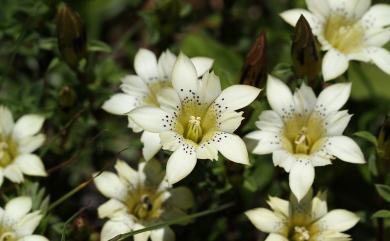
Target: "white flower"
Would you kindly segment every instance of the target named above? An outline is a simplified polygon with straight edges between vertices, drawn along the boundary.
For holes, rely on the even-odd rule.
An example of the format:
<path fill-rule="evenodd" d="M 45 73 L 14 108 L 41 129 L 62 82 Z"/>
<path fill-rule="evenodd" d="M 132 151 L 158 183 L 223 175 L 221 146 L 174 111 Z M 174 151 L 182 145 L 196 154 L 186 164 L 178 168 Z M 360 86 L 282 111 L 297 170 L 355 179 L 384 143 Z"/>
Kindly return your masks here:
<path fill-rule="evenodd" d="M 102 228 L 101 235 L 101 241 L 106 241 L 120 234 L 126 233 L 135 230 L 141 229 L 154 223 L 185 215 L 185 211 L 193 206 L 193 197 L 191 191 L 184 187 L 170 188 L 167 183 L 163 172 L 159 163 L 153 159 L 147 162 L 143 162 L 138 165 L 138 171 L 134 170 L 123 161 L 118 160 L 115 166 L 118 175 L 111 172 L 104 172 L 97 176 L 94 181 L 97 188 L 101 193 L 110 199 L 98 208 L 98 217 L 109 219 Z M 175 239 L 173 231 L 168 226 L 163 228 L 141 233 L 134 236 L 134 241 L 146 241 L 150 237 L 152 241 L 170 241 Z"/>
<path fill-rule="evenodd" d="M 102 107 L 107 112 L 118 115 L 125 115 L 135 108 L 141 106 L 160 106 L 159 102 L 156 95 L 163 89 L 167 87 L 172 87 L 171 80 L 173 66 L 177 57 L 168 50 L 162 53 L 157 61 L 155 54 L 149 50 L 145 49 L 140 49 L 137 53 L 134 60 L 134 68 L 137 75 L 128 75 L 123 78 L 122 83 L 120 87 L 123 93 L 114 94 L 111 98 L 104 103 Z M 155 133 L 144 131 L 141 137 L 144 147 L 142 151 L 145 159 L 149 161 L 161 148 L 159 135 Z M 199 77 L 209 70 L 213 63 L 212 59 L 204 57 L 195 57 L 191 59 L 196 69 L 197 75 Z M 129 126 L 136 132 L 140 132 L 144 129 L 136 124 L 129 118 Z"/>
<path fill-rule="evenodd" d="M 289 179 L 290 188 L 299 200 L 307 193 L 314 180 L 314 167 L 328 165 L 336 157 L 344 161 L 354 163 L 364 163 L 364 156 L 358 145 L 349 137 L 343 136 L 343 132 L 351 118 L 347 111 L 338 111 L 346 102 L 350 94 L 351 83 L 334 84 L 324 89 L 317 98 L 312 89 L 304 84 L 292 94 L 288 86 L 279 79 L 269 76 L 267 83 L 267 99 L 273 110 L 262 111 L 256 124 L 260 130 L 249 133 L 246 137 L 260 141 L 252 152 L 256 154 L 265 154 L 272 153 L 274 165 L 283 167 L 285 171 L 290 172 Z"/>
<path fill-rule="evenodd" d="M 30 213 L 32 206 L 32 201 L 30 197 L 23 196 L 11 199 L 6 205 L 4 209 L 0 207 L 0 240 L 3 241 L 50 241 L 43 236 L 39 235 L 34 235 L 33 233 L 36 228 L 41 220 L 42 216 L 39 211 L 35 211 Z"/>
<path fill-rule="evenodd" d="M 160 133 L 161 142 L 163 149 L 173 151 L 167 163 L 167 176 L 170 184 L 174 184 L 188 175 L 194 168 L 198 159 L 205 159 L 218 160 L 218 151 L 228 159 L 243 164 L 249 164 L 246 147 L 241 138 L 233 133 L 239 126 L 243 118 L 242 113 L 235 111 L 248 105 L 258 96 L 260 89 L 244 85 L 232 85 L 221 92 L 220 79 L 212 73 L 207 73 L 203 75 L 202 79 L 198 79 L 197 73 L 194 65 L 185 55 L 180 54 L 172 72 L 172 81 L 173 89 L 166 89 L 160 92 L 158 96 L 160 108 L 148 106 L 138 108 L 129 113 L 129 117 L 146 130 L 155 133 Z"/>
<path fill-rule="evenodd" d="M 265 241 L 321 241 L 325 240 L 340 241 L 346 241 L 351 240 L 349 235 L 342 233 L 356 225 L 359 219 L 355 214 L 346 210 L 338 209 L 328 212 L 325 194 L 319 193 L 312 199 L 311 191 L 307 195 L 299 204 L 296 199 L 292 196 L 290 202 L 276 197 L 270 197 L 268 203 L 272 210 L 264 208 L 258 208 L 245 212 L 246 215 L 255 226 L 258 229 L 266 233 L 270 233 Z"/>
<path fill-rule="evenodd" d="M 42 145 L 45 139 L 45 136 L 38 132 L 41 130 L 44 120 L 42 116 L 34 114 L 24 115 L 15 123 L 14 122 L 13 117 L 9 109 L 3 106 L 0 106 L 0 187 L 3 182 L 3 178 L 5 177 L 15 183 L 21 183 L 24 179 L 23 174 L 34 176 L 48 176 L 43 165 L 41 158 L 34 154 L 30 154 Z"/>
<path fill-rule="evenodd" d="M 371 7 L 371 0 L 306 0 L 307 7 L 310 11 L 303 9 L 294 9 L 283 12 L 281 16 L 284 20 L 293 26 L 297 23 L 298 18 L 302 15 L 306 18 L 311 26 L 313 32 L 318 38 L 322 46 L 322 49 L 327 52 L 324 57 L 322 67 L 323 76 L 326 81 L 333 79 L 341 75 L 347 70 L 350 60 L 356 60 L 366 62 L 373 62 L 381 69 L 388 74 L 390 74 L 390 52 L 381 47 L 390 40 L 390 5 L 386 4 L 378 4 Z"/>

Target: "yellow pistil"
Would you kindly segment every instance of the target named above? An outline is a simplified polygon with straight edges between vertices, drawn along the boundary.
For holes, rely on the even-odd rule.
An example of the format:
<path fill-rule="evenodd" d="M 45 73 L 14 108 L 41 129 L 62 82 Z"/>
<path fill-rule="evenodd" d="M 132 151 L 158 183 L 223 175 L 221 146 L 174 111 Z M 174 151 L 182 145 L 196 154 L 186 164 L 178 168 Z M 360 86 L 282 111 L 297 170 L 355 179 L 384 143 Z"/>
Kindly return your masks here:
<path fill-rule="evenodd" d="M 138 187 L 137 190 L 131 192 L 128 195 L 126 202 L 128 213 L 134 216 L 141 221 L 148 221 L 153 220 L 159 218 L 163 210 L 162 204 L 161 193 L 154 190 L 151 190 L 145 187 Z"/>
<path fill-rule="evenodd" d="M 347 54 L 359 51 L 363 47 L 364 39 L 364 30 L 362 26 L 359 22 L 354 19 L 348 19 L 344 16 L 336 14 L 331 14 L 328 19 L 324 29 L 324 35 L 326 40 L 336 49 L 345 54 Z"/>
<path fill-rule="evenodd" d="M 289 235 L 289 240 L 294 241 L 306 241 L 310 240 L 310 234 L 307 228 L 303 226 L 295 226 L 291 231 Z"/>
<path fill-rule="evenodd" d="M 5 137 L 0 135 L 0 167 L 4 167 L 9 165 L 9 164 L 13 162 L 13 161 L 17 155 L 17 146 L 15 142 L 9 137 Z"/>
<path fill-rule="evenodd" d="M 187 139 L 189 139 L 196 143 L 198 143 L 201 139 L 203 135 L 203 133 L 201 125 L 201 118 L 199 117 L 190 116 L 189 122 L 187 126 L 185 136 L 183 136 Z"/>

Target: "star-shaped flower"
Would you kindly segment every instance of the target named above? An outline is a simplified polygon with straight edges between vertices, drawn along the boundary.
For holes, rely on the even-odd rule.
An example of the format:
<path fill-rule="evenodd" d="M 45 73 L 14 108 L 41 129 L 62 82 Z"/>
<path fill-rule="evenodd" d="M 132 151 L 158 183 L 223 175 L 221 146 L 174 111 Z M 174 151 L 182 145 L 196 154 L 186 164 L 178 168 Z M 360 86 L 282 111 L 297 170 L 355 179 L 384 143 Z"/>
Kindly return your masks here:
<path fill-rule="evenodd" d="M 207 73 L 203 75 L 202 79 L 198 79 L 196 68 L 189 58 L 180 53 L 172 72 L 172 81 L 173 89 L 166 89 L 160 92 L 157 97 L 160 103 L 160 108 L 150 106 L 137 108 L 129 114 L 130 118 L 147 131 L 160 134 L 161 142 L 163 149 L 173 151 L 168 161 L 167 168 L 167 176 L 170 184 L 174 184 L 188 175 L 194 168 L 198 159 L 204 159 L 217 160 L 219 152 L 228 159 L 238 163 L 249 164 L 247 149 L 241 138 L 233 133 L 239 126 L 243 118 L 242 113 L 235 111 L 250 104 L 260 94 L 260 89 L 245 85 L 232 85 L 221 92 L 220 79 L 213 73 Z"/>
<path fill-rule="evenodd" d="M 336 78 L 345 72 L 349 65 L 349 60 L 354 60 L 366 62 L 372 62 L 385 72 L 390 75 L 390 52 L 382 48 L 390 39 L 390 5 L 386 4 L 377 4 L 370 7 L 372 1 L 368 0 L 305 0 L 309 11 L 304 9 L 294 9 L 283 12 L 281 16 L 286 22 L 293 26 L 297 23 L 298 18 L 302 15 L 308 20 L 313 32 L 317 37 L 322 46 L 322 49 L 327 52 L 324 57 L 322 67 L 323 76 L 326 81 Z"/>
<path fill-rule="evenodd" d="M 288 86 L 279 79 L 269 76 L 266 89 L 268 101 L 273 110 L 262 111 L 256 124 L 260 130 L 249 133 L 246 137 L 259 141 L 257 145 L 252 152 L 256 154 L 272 154 L 274 165 L 283 167 L 289 174 L 289 184 L 292 191 L 299 200 L 305 195 L 310 188 L 314 180 L 314 167 L 332 164 L 332 160 L 336 157 L 344 161 L 354 163 L 365 163 L 364 156 L 358 145 L 350 138 L 342 135 L 349 122 L 351 117 L 346 110 L 338 111 L 346 102 L 350 94 L 351 84 L 347 83 L 334 84 L 324 89 L 317 98 L 312 89 L 304 84 L 292 94 Z"/>

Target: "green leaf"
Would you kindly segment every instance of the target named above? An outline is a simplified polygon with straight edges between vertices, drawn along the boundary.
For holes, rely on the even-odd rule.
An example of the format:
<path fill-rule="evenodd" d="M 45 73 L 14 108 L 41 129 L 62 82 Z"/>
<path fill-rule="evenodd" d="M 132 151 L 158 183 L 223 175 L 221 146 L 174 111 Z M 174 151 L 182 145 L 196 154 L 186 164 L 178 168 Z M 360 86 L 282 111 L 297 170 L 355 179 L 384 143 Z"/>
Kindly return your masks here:
<path fill-rule="evenodd" d="M 378 142 L 377 144 L 377 138 L 371 133 L 367 131 L 358 131 L 360 132 L 355 132 L 354 135 L 362 138 L 368 141 L 376 146 L 377 146 Z"/>
<path fill-rule="evenodd" d="M 375 186 L 377 191 L 383 199 L 387 201 L 388 202 L 390 202 L 390 186 L 385 185 L 381 184 L 376 184 Z"/>
<path fill-rule="evenodd" d="M 111 53 L 112 51 L 111 47 L 105 43 L 101 41 L 95 40 L 90 40 L 87 45 L 88 51 L 93 52 L 100 52 Z"/>
<path fill-rule="evenodd" d="M 376 212 L 372 215 L 372 218 L 390 218 L 390 210 L 380 210 Z"/>
<path fill-rule="evenodd" d="M 123 234 L 118 235 L 108 241 L 120 241 L 133 236 L 137 234 L 156 229 L 171 225 L 190 221 L 191 220 L 200 217 L 209 215 L 229 208 L 233 206 L 233 204 L 229 203 L 216 208 L 200 212 L 190 215 L 183 216 L 176 219 L 170 220 L 165 222 L 161 222 L 147 227 L 145 228 Z"/>

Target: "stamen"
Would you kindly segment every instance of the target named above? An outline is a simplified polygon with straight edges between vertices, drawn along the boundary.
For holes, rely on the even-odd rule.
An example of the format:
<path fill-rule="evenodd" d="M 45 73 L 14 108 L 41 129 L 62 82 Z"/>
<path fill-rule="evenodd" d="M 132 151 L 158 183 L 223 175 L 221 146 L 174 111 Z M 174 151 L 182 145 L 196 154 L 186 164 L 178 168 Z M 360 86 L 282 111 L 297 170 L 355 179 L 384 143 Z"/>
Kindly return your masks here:
<path fill-rule="evenodd" d="M 187 129 L 185 135 L 186 138 L 191 140 L 195 142 L 195 143 L 199 143 L 200 139 L 201 140 L 203 133 L 203 131 L 201 125 L 201 119 L 199 116 L 195 117 L 196 116 L 190 116 L 190 118 L 188 122 Z"/>
<path fill-rule="evenodd" d="M 306 241 L 310 239 L 310 234 L 306 228 L 302 226 L 295 226 L 294 229 L 295 235 L 294 233 L 293 240 L 298 241 Z"/>

